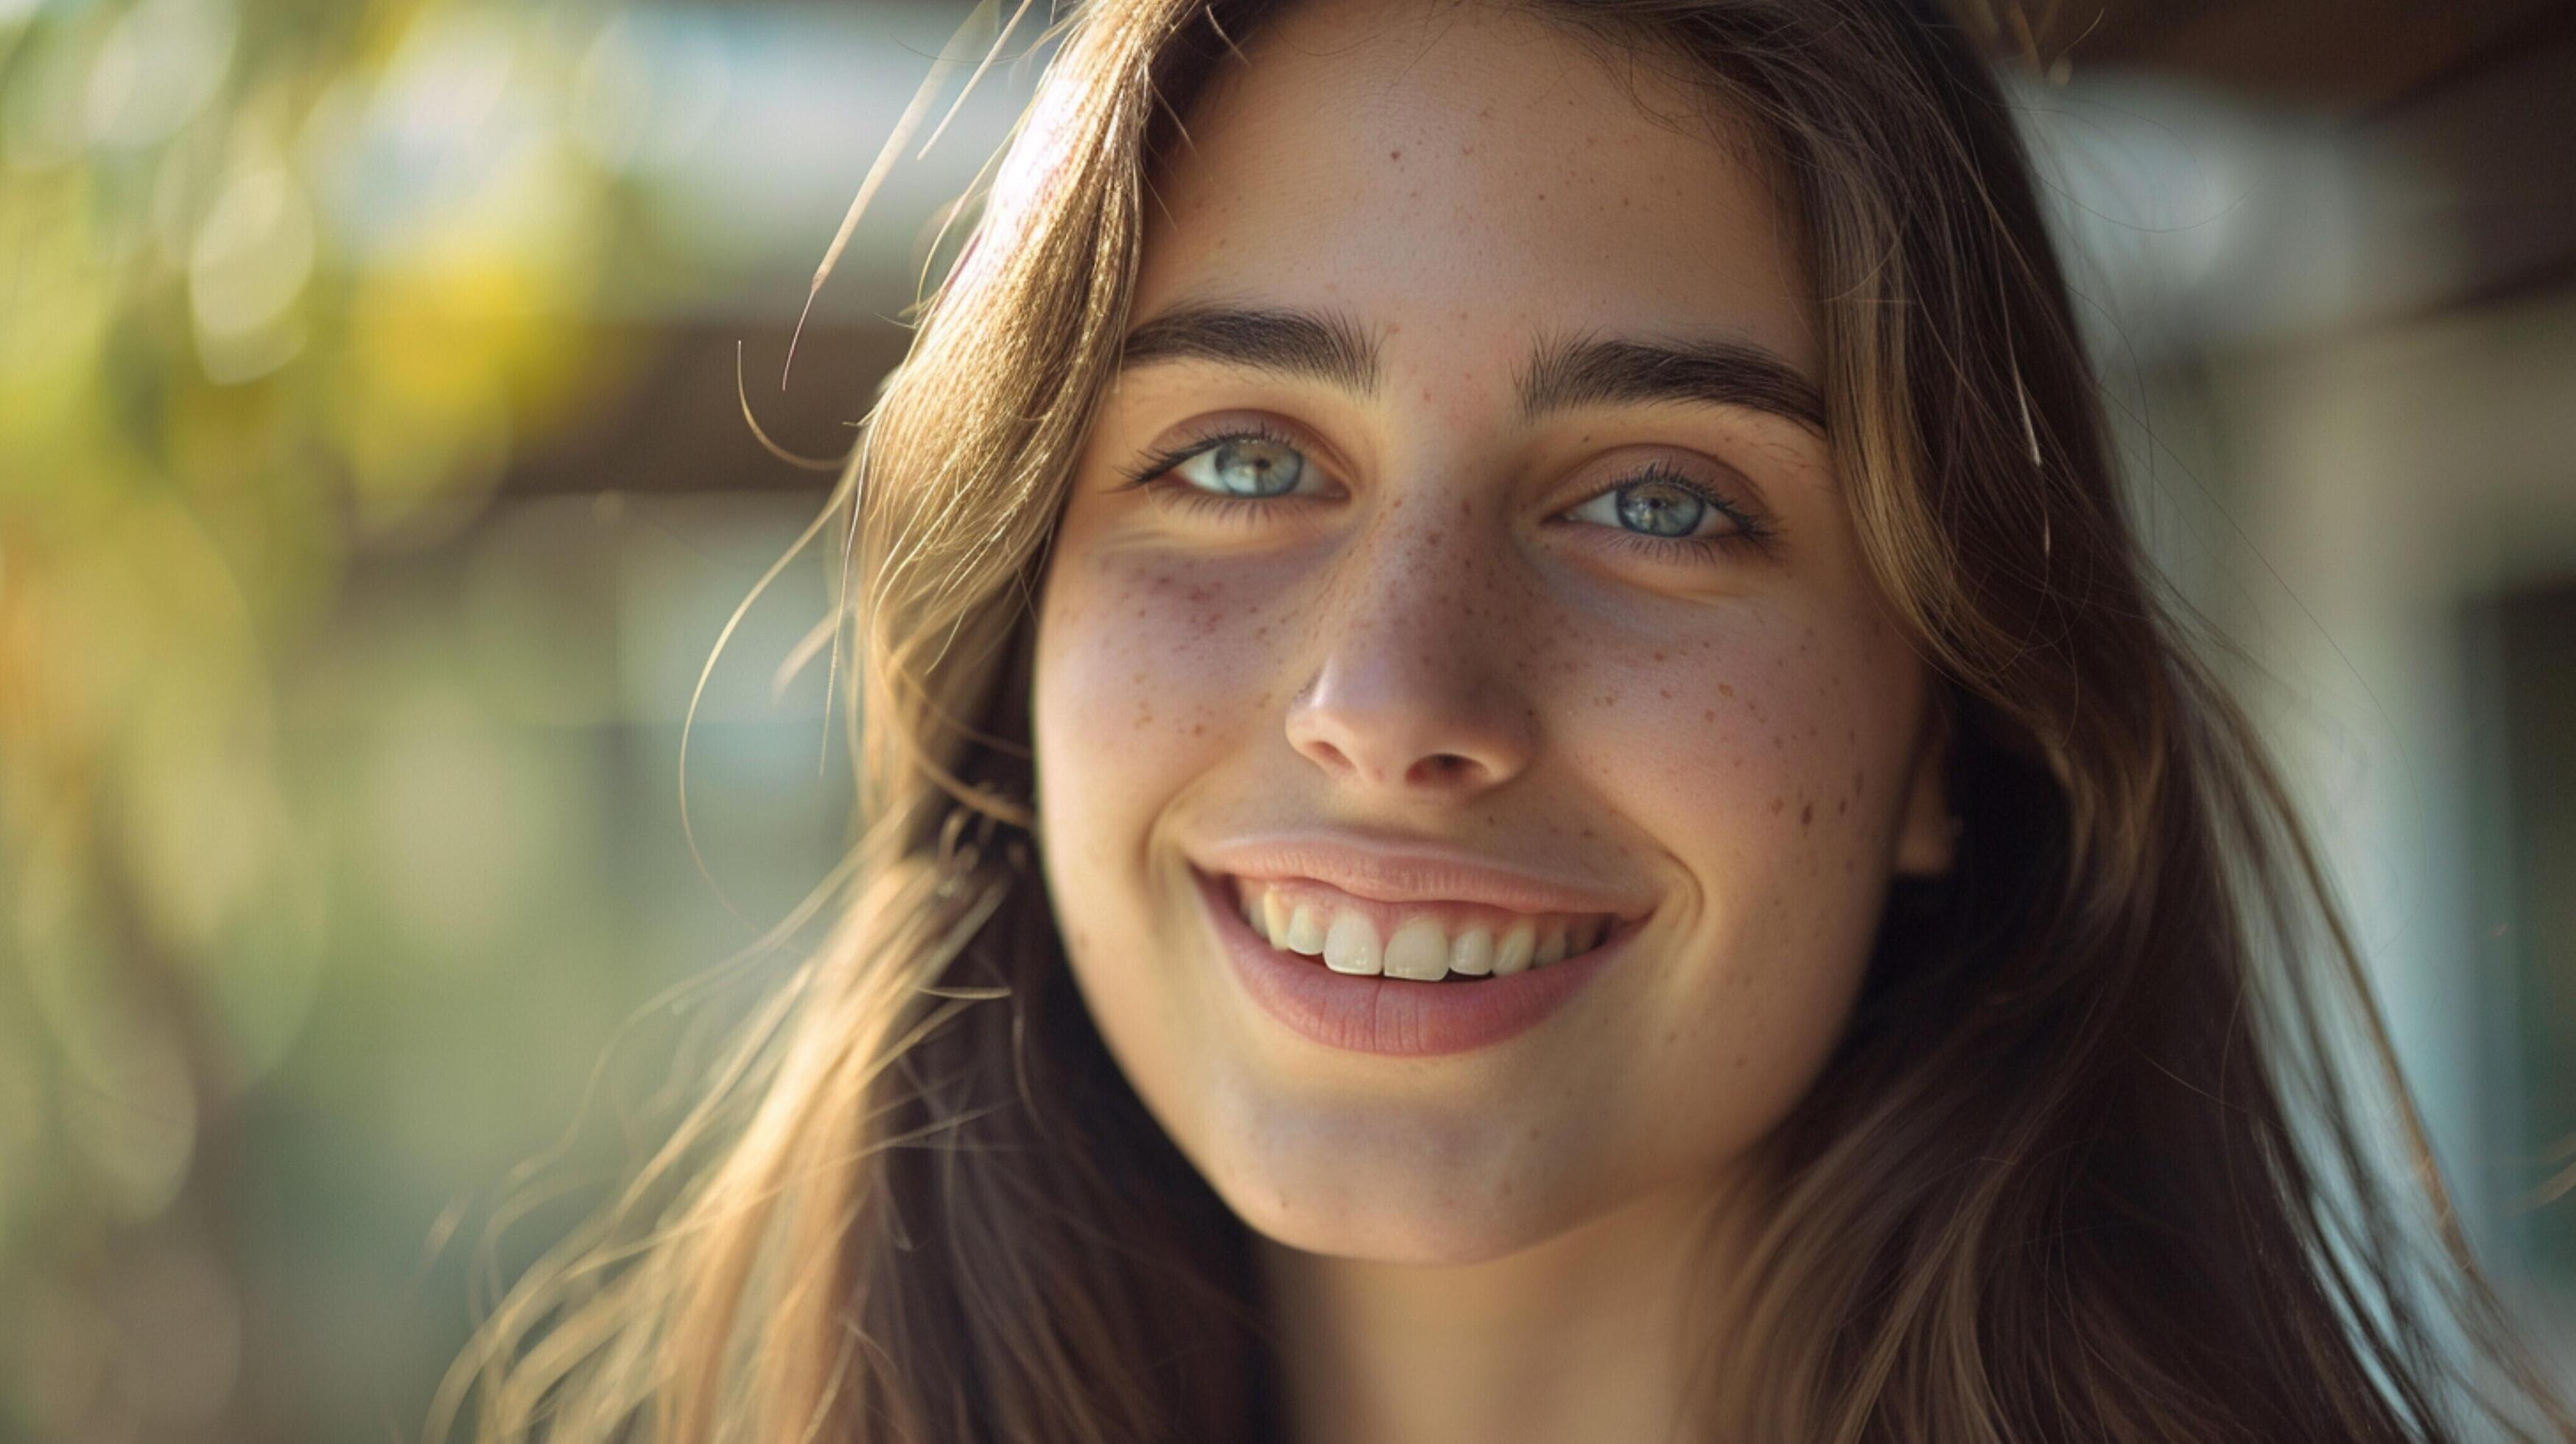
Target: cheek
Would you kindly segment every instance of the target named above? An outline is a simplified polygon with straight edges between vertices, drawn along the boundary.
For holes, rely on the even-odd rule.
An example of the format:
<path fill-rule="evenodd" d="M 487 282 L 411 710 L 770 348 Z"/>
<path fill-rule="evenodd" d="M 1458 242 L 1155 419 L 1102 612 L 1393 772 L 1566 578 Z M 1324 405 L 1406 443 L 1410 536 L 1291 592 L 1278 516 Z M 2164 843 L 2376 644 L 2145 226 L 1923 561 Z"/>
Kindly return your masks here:
<path fill-rule="evenodd" d="M 1571 689 L 1557 711 L 1565 747 L 1612 813 L 1628 819 L 1679 880 L 1681 911 L 1674 924 L 1675 965 L 1638 1004 L 1653 1011 L 1651 1034 L 1731 1087 L 1789 1089 L 1833 1036 L 1873 941 L 1919 703 L 1916 662 L 1879 629 L 1790 613 L 1746 612 L 1729 615 L 1702 635 L 1594 649 L 1590 665 L 1561 668 Z"/>
<path fill-rule="evenodd" d="M 1148 925 L 1147 858 L 1157 823 L 1192 786 L 1215 776 L 1279 728 L 1270 659 L 1292 633 L 1257 577 L 1218 561 L 1181 561 L 1090 544 L 1077 532 L 1063 537 L 1041 594 L 1032 723 L 1038 763 L 1042 841 L 1066 882 L 1081 881 L 1079 911 L 1101 912 L 1100 898 L 1125 899 L 1122 926 Z"/>
<path fill-rule="evenodd" d="M 1809 1089 L 1841 1033 L 1875 937 L 1903 768 L 1914 726 L 1913 659 L 1899 646 L 1891 659 L 1867 628 L 1777 611 L 1714 618 L 1707 634 L 1598 653 L 1563 724 L 1612 814 L 1632 821 L 1676 881 L 1677 911 L 1656 972 L 1618 1000 L 1604 1031 L 1623 1045 L 1600 1050 L 1601 1088 L 1625 1100 L 1620 1135 L 1635 1157 L 1694 1167 L 1737 1156 L 1770 1130 Z"/>
<path fill-rule="evenodd" d="M 1596 779 L 1618 810 L 1637 819 L 1680 865 L 1717 893 L 1734 891 L 1730 878 L 1864 876 L 1885 839 L 1886 815 L 1910 735 L 1913 699 L 1909 672 L 1888 662 L 1872 639 L 1777 614 L 1748 612 L 1696 636 L 1674 635 L 1649 644 L 1603 644 L 1559 658 L 1561 737 L 1582 775 Z"/>
<path fill-rule="evenodd" d="M 1062 537 L 1040 597 L 1032 721 L 1039 776 L 1038 837 L 1056 919 L 1090 1015 L 1126 1076 L 1176 1139 L 1198 1135 L 1190 1104 L 1209 1084 L 1207 973 L 1185 966 L 1192 951 L 1180 942 L 1197 910 L 1195 894 L 1164 896 L 1172 877 L 1154 867 L 1158 828 L 1182 810 L 1191 791 L 1220 779 L 1268 730 L 1284 749 L 1267 672 L 1272 641 L 1290 636 L 1265 615 L 1244 580 L 1211 563 L 1194 564 L 1100 548 L 1075 529 Z"/>
<path fill-rule="evenodd" d="M 1068 559 L 1052 572 L 1042 600 L 1036 723 L 1042 754 L 1078 755 L 1083 775 L 1130 794 L 1142 784 L 1186 778 L 1224 735 L 1241 727 L 1257 694 L 1258 656 L 1241 644 L 1248 606 L 1215 567 L 1112 554 Z"/>

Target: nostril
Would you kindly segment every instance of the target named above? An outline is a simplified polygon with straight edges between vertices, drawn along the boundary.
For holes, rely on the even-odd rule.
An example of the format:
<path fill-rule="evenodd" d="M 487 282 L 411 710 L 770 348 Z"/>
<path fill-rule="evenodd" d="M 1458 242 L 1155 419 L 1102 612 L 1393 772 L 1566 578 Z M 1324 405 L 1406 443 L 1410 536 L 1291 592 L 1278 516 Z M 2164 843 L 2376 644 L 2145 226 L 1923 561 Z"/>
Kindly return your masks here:
<path fill-rule="evenodd" d="M 1306 740 L 1302 747 L 1316 760 L 1329 766 L 1355 770 L 1355 764 L 1342 750 L 1329 741 L 1318 738 Z"/>
<path fill-rule="evenodd" d="M 1428 780 L 1447 780 L 1456 778 L 1472 770 L 1475 765 L 1472 760 L 1462 755 L 1453 753 L 1438 753 L 1423 759 L 1420 765 Z"/>

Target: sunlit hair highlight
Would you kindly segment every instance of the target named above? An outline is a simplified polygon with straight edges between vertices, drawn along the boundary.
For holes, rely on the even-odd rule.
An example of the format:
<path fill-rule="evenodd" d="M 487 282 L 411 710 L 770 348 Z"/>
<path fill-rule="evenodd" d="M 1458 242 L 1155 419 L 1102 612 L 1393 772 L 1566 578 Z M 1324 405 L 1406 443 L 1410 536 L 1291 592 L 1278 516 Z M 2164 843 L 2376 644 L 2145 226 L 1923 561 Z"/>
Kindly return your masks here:
<path fill-rule="evenodd" d="M 1619 63 L 1678 69 L 1760 137 L 1804 241 L 1820 321 L 1833 458 L 1866 561 L 1941 686 L 1962 835 L 1953 878 L 1897 886 L 1850 1030 L 1818 1085 L 1766 1144 L 1778 1190 L 1748 1270 L 1712 1283 L 1708 1417 L 1740 1438 L 1855 1441 L 2437 1439 L 2576 1435 L 2576 1421 L 2510 1328 L 2459 1238 L 2321 869 L 2270 763 L 2142 559 L 2115 474 L 2100 404 L 2006 100 L 1959 34 L 1905 0 L 1526 0 Z M 494 1439 L 1248 1441 L 1278 1427 L 1244 1231 L 1176 1154 L 1116 1073 L 1071 986 L 1031 852 L 1028 679 L 1035 596 L 1067 481 L 1126 328 L 1152 169 L 1208 78 L 1252 52 L 1279 3 L 1099 0 L 1070 13 L 1020 136 L 812 539 L 847 548 L 851 593 L 835 658 L 854 680 L 860 838 L 831 895 L 829 937 L 771 998 L 626 1199 L 523 1276 L 450 1376 L 432 1432 Z"/>

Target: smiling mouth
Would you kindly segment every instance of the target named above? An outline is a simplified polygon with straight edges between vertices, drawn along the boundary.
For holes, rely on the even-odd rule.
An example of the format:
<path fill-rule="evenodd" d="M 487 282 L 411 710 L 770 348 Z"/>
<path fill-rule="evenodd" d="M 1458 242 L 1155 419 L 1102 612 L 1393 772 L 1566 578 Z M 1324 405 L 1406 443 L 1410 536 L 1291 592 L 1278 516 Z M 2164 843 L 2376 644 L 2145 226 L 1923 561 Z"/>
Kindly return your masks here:
<path fill-rule="evenodd" d="M 1459 903 L 1390 903 L 1360 898 L 1320 883 L 1302 879 L 1253 879 L 1227 875 L 1218 881 L 1252 933 L 1279 951 L 1314 958 L 1336 973 L 1430 982 L 1474 983 L 1546 967 L 1599 949 L 1617 932 L 1619 919 L 1608 913 L 1531 914 Z"/>

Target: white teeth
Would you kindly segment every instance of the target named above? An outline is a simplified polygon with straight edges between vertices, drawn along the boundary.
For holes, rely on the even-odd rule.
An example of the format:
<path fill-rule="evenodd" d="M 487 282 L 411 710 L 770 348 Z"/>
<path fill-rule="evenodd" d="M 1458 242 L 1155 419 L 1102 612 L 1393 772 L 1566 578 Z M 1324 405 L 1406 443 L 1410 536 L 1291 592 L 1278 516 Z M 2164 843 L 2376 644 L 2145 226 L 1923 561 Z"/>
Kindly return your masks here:
<path fill-rule="evenodd" d="M 1448 947 L 1442 926 L 1429 918 L 1417 918 L 1403 924 L 1387 942 L 1382 960 L 1386 976 L 1421 981 L 1439 981 L 1447 971 Z"/>
<path fill-rule="evenodd" d="M 1552 924 L 1538 935 L 1532 963 L 1533 967 L 1545 967 L 1558 961 L 1567 955 L 1567 928 L 1562 924 Z"/>
<path fill-rule="evenodd" d="M 1495 941 L 1490 930 L 1479 927 L 1461 934 L 1451 945 L 1446 965 L 1447 971 L 1470 976 L 1483 976 L 1493 971 Z"/>
<path fill-rule="evenodd" d="M 1418 915 L 1405 920 L 1390 937 L 1382 938 L 1372 916 L 1355 908 L 1336 908 L 1327 913 L 1314 902 L 1290 902 L 1279 888 L 1249 884 L 1238 893 L 1238 908 L 1250 929 L 1274 947 L 1319 958 L 1333 971 L 1360 976 L 1380 975 L 1414 981 L 1437 981 L 1452 973 L 1465 977 L 1508 976 L 1582 954 L 1599 945 L 1614 928 L 1613 919 L 1560 917 L 1519 921 L 1499 932 L 1479 924 L 1452 938 L 1438 916 Z"/>
<path fill-rule="evenodd" d="M 1337 972 L 1356 975 L 1377 975 L 1383 970 L 1380 942 L 1374 926 L 1364 915 L 1354 911 L 1341 911 L 1336 915 L 1323 943 L 1323 954 L 1327 967 Z"/>
<path fill-rule="evenodd" d="M 1308 903 L 1300 903 L 1294 908 L 1285 931 L 1285 945 L 1290 951 L 1309 956 L 1319 955 L 1325 951 L 1327 939 L 1315 907 Z"/>

